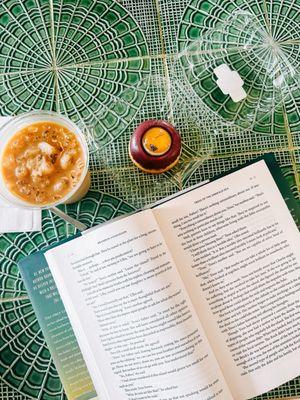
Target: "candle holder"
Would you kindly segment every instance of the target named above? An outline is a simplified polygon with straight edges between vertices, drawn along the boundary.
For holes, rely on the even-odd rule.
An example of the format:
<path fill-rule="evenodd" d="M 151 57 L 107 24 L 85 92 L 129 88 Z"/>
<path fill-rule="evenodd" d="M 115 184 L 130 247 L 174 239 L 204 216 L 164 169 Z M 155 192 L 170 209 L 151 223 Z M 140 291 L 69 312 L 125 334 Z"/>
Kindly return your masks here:
<path fill-rule="evenodd" d="M 181 136 L 174 126 L 165 121 L 159 120 L 148 120 L 139 125 L 134 132 L 130 140 L 129 149 L 130 158 L 136 166 L 144 172 L 157 174 L 165 172 L 171 169 L 178 163 L 181 152 Z"/>

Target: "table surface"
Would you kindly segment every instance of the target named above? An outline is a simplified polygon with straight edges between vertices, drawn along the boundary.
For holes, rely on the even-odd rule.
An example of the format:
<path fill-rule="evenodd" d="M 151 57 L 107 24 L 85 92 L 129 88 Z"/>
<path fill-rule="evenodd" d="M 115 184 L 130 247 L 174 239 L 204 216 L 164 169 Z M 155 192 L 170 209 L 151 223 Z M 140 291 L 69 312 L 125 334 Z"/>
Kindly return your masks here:
<path fill-rule="evenodd" d="M 299 75 L 300 47 L 299 22 L 300 4 L 299 0 L 172 0 L 2 0 L 0 7 L 0 115 L 13 115 L 34 109 L 53 110 L 67 115 L 82 127 L 89 141 L 92 181 L 91 190 L 85 199 L 76 204 L 62 207 L 64 211 L 88 225 L 92 226 L 145 205 L 239 165 L 264 153 L 273 151 L 295 195 L 299 198 L 300 188 L 300 94 Z M 28 398 L 57 400 L 65 397 L 58 377 L 26 293 L 17 266 L 18 260 L 35 251 L 75 233 L 74 228 L 48 211 L 43 211 L 43 232 L 0 235 L 1 330 L 0 339 L 0 399 L 22 399 Z M 159 176 L 145 175 L 133 166 L 128 155 L 128 144 L 131 133 L 137 124 L 149 118 L 166 119 L 175 124 L 183 137 L 183 151 L 180 163 L 175 169 Z M 209 48 L 214 63 L 229 62 L 248 79 L 251 119 L 243 117 L 246 109 L 235 109 L 220 93 L 206 74 L 207 61 L 201 52 L 190 58 L 186 49 L 201 37 L 205 38 L 201 44 L 207 46 L 217 30 L 218 34 L 214 45 L 231 50 L 215 57 L 215 48 Z M 280 58 L 287 61 L 292 81 L 276 101 L 264 117 L 260 115 L 264 92 L 267 87 L 266 47 L 261 54 L 261 39 L 268 37 L 280 46 Z M 230 19 L 238 9 L 253 16 L 259 33 L 256 37 L 234 30 Z M 290 397 L 300 395 L 300 377 L 259 398 L 264 399 Z M 257 40 L 254 56 L 244 58 L 242 41 Z M 190 60 L 195 68 L 190 72 Z"/>

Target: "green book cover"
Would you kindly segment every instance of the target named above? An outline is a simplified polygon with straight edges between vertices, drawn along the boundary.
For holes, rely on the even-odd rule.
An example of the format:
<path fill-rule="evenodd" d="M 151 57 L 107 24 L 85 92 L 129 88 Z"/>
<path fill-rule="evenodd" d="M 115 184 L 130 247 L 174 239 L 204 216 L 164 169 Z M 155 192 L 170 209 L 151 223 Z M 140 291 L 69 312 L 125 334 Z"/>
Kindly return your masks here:
<path fill-rule="evenodd" d="M 75 236 L 53 246 L 29 256 L 22 260 L 19 264 L 19 268 L 30 299 L 51 354 L 65 391 L 69 400 L 87 400 L 96 398 L 97 395 L 94 389 L 92 382 L 72 328 L 44 255 L 45 251 L 67 241 L 72 240 Z"/>

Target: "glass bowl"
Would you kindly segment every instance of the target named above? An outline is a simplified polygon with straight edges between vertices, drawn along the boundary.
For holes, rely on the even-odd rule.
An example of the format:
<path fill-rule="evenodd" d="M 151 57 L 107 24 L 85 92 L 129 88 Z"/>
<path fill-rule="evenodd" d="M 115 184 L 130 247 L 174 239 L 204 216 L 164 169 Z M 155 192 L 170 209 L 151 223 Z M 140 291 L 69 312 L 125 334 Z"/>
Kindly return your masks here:
<path fill-rule="evenodd" d="M 283 103 L 289 98 L 295 97 L 299 83 L 299 74 L 297 66 L 296 52 L 293 53 L 293 46 L 286 41 L 280 41 L 273 37 L 269 31 L 268 26 L 264 26 L 253 13 L 238 9 L 229 16 L 207 29 L 203 34 L 192 41 L 188 41 L 182 49 L 174 63 L 179 65 L 188 83 L 203 102 L 207 106 L 224 120 L 243 129 L 251 129 L 256 132 L 264 134 L 271 134 L 273 125 L 278 133 L 282 131 L 284 127 L 282 108 Z M 246 96 L 237 101 L 231 97 L 229 92 L 222 90 L 217 70 L 224 67 L 231 71 L 228 76 L 226 85 L 231 85 L 233 90 L 239 89 L 238 81 L 234 78 L 233 73 L 239 76 Z"/>

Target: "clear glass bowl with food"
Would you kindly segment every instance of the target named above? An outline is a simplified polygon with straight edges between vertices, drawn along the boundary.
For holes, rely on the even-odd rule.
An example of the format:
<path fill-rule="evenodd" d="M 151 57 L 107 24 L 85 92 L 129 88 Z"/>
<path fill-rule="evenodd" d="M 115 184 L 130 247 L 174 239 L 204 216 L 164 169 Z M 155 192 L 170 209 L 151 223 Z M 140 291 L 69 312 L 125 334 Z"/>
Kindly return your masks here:
<path fill-rule="evenodd" d="M 81 199 L 87 192 L 90 186 L 89 161 L 89 154 L 86 140 L 82 132 L 77 125 L 67 118 L 57 113 L 48 111 L 34 111 L 14 117 L 0 128 L 0 164 L 1 168 L 0 191 L 0 197 L 7 202 L 17 207 L 32 208 L 46 208 L 53 207 L 59 204 L 73 203 Z"/>

